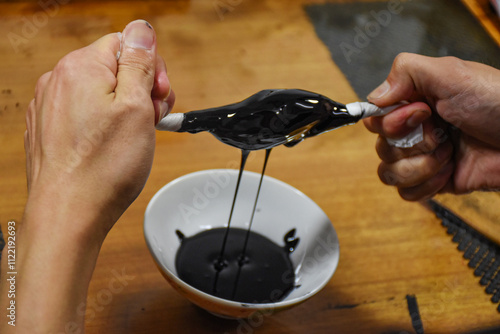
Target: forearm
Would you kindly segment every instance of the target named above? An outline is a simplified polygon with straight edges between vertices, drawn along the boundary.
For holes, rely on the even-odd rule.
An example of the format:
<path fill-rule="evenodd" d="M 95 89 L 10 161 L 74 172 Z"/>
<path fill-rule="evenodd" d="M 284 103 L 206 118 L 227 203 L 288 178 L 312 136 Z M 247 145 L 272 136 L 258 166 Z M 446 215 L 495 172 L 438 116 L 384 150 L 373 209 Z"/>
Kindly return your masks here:
<path fill-rule="evenodd" d="M 24 219 L 16 238 L 16 260 L 15 297 L 8 296 L 9 284 L 4 284 L 7 277 L 4 273 L 8 272 L 6 257 L 2 260 L 1 308 L 5 310 L 14 300 L 16 308 L 16 321 L 10 324 L 2 321 L 1 333 L 83 333 L 84 327 L 85 303 L 89 284 L 103 238 L 92 231 L 90 222 L 96 218 L 96 211 L 89 208 L 75 211 L 73 207 L 65 206 L 63 201 L 55 201 L 53 196 L 49 201 L 36 203 L 30 202 L 27 206 Z"/>

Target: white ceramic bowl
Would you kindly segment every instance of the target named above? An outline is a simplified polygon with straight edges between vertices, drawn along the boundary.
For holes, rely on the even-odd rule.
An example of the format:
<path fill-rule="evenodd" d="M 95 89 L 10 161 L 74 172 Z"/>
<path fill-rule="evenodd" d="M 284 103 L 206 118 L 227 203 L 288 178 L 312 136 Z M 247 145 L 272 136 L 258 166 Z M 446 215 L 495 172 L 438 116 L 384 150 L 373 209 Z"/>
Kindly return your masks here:
<path fill-rule="evenodd" d="M 187 237 L 209 229 L 226 226 L 232 202 L 238 174 L 237 170 L 219 169 L 201 171 L 183 176 L 171 182 L 158 191 L 149 203 L 145 213 L 144 230 L 146 242 L 160 271 L 171 285 L 192 302 L 212 313 L 223 317 L 240 318 L 247 317 L 257 311 L 270 313 L 297 305 L 320 291 L 329 281 L 336 269 L 339 258 L 338 237 L 328 217 L 313 201 L 301 192 L 287 184 L 268 176 L 264 179 L 252 227 L 252 231 L 263 235 L 279 245 L 284 245 L 283 236 L 292 229 L 296 228 L 296 237 L 301 238 L 298 247 L 290 256 L 295 269 L 296 288 L 284 299 L 275 303 L 248 304 L 219 298 L 203 292 L 185 283 L 177 277 L 175 262 L 176 253 L 181 241 L 174 231 L 179 230 Z M 253 207 L 260 175 L 246 170 L 243 174 L 231 225 L 232 227 L 247 228 Z"/>

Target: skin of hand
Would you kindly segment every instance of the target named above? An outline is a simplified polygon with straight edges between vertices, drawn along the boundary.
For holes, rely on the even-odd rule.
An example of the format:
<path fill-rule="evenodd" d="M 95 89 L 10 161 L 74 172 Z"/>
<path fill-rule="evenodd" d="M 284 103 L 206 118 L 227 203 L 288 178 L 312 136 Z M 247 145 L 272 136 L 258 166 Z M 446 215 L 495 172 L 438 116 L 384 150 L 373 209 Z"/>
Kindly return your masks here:
<path fill-rule="evenodd" d="M 145 21 L 140 20 L 129 23 L 123 32 L 105 36 L 88 46 L 63 57 L 52 71 L 42 76 L 37 83 L 34 99 L 29 106 L 26 117 L 25 145 L 27 162 L 28 197 L 23 220 L 18 233 L 16 265 L 18 274 L 16 284 L 17 321 L 15 328 L 2 322 L 1 333 L 15 331 L 24 333 L 83 332 L 87 290 L 100 247 L 107 233 L 122 214 L 141 192 L 151 170 L 155 145 L 155 124 L 171 110 L 175 99 L 167 75 L 165 63 L 156 50 L 156 35 L 152 27 Z M 8 305 L 6 285 L 2 283 L 1 308 Z M 3 273 L 7 271 L 4 256 Z"/>
<path fill-rule="evenodd" d="M 388 106 L 405 100 L 411 103 L 385 116 L 369 118 L 363 121 L 367 129 L 379 135 L 376 145 L 377 152 L 382 161 L 378 169 L 379 178 L 386 184 L 396 186 L 400 194 L 404 199 L 412 201 L 423 200 L 444 192 L 462 194 L 477 190 L 500 190 L 500 100 L 497 93 L 500 88 L 500 71 L 483 64 L 461 60 L 453 57 L 433 58 L 414 54 L 402 53 L 396 57 L 391 70 L 386 80 L 367 97 L 369 101 L 381 107 Z M 397 148 L 388 144 L 386 138 L 399 138 L 404 136 L 420 124 L 424 125 L 424 141 L 411 148 Z"/>

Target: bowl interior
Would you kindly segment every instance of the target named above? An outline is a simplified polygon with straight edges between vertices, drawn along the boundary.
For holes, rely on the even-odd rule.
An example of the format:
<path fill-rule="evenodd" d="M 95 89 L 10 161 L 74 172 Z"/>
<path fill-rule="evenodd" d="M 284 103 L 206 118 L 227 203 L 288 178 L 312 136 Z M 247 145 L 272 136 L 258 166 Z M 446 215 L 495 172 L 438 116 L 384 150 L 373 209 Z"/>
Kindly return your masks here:
<path fill-rule="evenodd" d="M 289 185 L 271 177 L 265 176 L 251 230 L 263 235 L 279 245 L 284 245 L 283 236 L 292 229 L 296 229 L 296 237 L 301 238 L 298 247 L 290 256 L 295 269 L 296 287 L 284 300 L 274 304 L 288 305 L 302 301 L 320 290 L 330 279 L 338 265 L 339 248 L 337 235 L 328 217 L 314 202 L 302 193 Z M 238 170 L 218 169 L 197 172 L 180 177 L 163 187 L 152 199 L 146 210 L 144 228 L 145 236 L 149 249 L 161 270 L 179 284 L 184 284 L 176 277 L 175 260 L 180 241 L 175 230 L 179 230 L 187 237 L 208 229 L 227 226 L 238 174 Z M 242 178 L 230 227 L 248 228 L 258 186 L 260 174 L 245 171 Z M 197 290 L 202 295 L 213 300 L 219 299 Z M 228 300 L 223 302 L 239 304 Z"/>

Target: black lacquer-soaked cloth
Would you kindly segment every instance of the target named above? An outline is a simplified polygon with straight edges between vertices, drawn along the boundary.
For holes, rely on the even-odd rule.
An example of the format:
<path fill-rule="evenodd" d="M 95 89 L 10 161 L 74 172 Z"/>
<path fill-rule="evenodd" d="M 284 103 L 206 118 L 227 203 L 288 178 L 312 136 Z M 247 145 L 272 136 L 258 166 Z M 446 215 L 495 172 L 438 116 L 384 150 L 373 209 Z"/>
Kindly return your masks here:
<path fill-rule="evenodd" d="M 305 9 L 318 36 L 328 48 L 335 63 L 345 75 L 359 98 L 363 99 L 387 77 L 394 59 L 399 52 L 410 52 L 430 56 L 454 56 L 467 60 L 482 62 L 500 69 L 500 49 L 476 19 L 460 1 L 440 0 L 412 0 L 405 1 L 394 0 L 390 1 L 345 3 L 333 3 L 306 5 Z M 321 80 L 329 80 L 327 75 Z"/>

